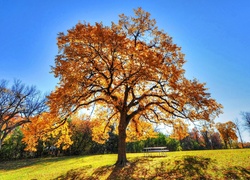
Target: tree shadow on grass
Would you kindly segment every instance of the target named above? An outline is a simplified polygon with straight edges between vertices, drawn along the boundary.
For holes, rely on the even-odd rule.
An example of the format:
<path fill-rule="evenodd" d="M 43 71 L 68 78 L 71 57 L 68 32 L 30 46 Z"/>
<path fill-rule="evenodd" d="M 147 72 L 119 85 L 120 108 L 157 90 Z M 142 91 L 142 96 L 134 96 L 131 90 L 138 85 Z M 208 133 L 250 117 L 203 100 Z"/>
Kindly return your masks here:
<path fill-rule="evenodd" d="M 172 170 L 171 170 L 167 172 L 168 176 L 180 179 L 185 179 L 189 178 L 194 179 L 211 179 L 211 177 L 208 173 L 207 171 L 209 167 L 209 165 L 211 165 L 216 162 L 213 161 L 209 158 L 200 157 L 196 156 L 184 156 L 183 159 L 174 161 L 175 165 Z"/>
<path fill-rule="evenodd" d="M 0 170 L 14 170 L 26 167 L 32 166 L 38 164 L 42 164 L 46 163 L 55 162 L 63 161 L 70 158 L 71 159 L 73 158 L 71 157 L 50 157 L 46 158 L 36 158 L 20 160 L 6 161 L 0 162 Z M 74 157 L 77 158 L 79 157 Z"/>
<path fill-rule="evenodd" d="M 117 180 L 127 180 L 150 179 L 177 179 L 181 180 L 192 179 L 241 179 L 250 179 L 250 173 L 247 169 L 240 167 L 234 167 L 222 169 L 218 169 L 217 168 L 218 172 L 216 172 L 215 168 L 217 164 L 216 161 L 211 159 L 197 156 L 185 156 L 178 159 L 174 159 L 154 157 L 144 157 L 138 158 L 132 161 L 129 166 L 121 168 L 113 166 L 105 166 L 95 169 L 91 174 L 87 171 L 91 169 L 91 166 L 87 166 L 82 168 L 68 171 L 65 176 L 61 176 L 55 179 L 79 179 L 94 180 L 98 179 Z"/>
<path fill-rule="evenodd" d="M 91 164 L 90 166 L 84 166 L 81 168 L 69 170 L 66 174 L 67 175 L 62 175 L 54 179 L 55 180 L 67 180 L 65 179 L 70 180 L 91 179 L 93 178 L 88 176 L 88 171 L 91 167 L 92 168 Z"/>
<path fill-rule="evenodd" d="M 71 179 L 79 180 L 77 179 L 86 180 L 93 180 L 104 179 L 111 180 L 122 179 L 126 180 L 135 179 L 139 179 L 137 178 L 133 178 L 133 177 L 137 172 L 138 168 L 137 165 L 141 163 L 146 163 L 151 161 L 148 159 L 143 158 L 139 158 L 134 160 L 130 163 L 131 164 L 122 168 L 114 166 L 116 165 L 103 166 L 94 170 L 94 171 L 90 176 L 88 171 L 91 169 L 91 165 L 90 167 L 88 166 L 76 169 L 71 170 L 66 173 L 66 175 L 58 176 L 60 177 L 55 178 L 55 180 L 73 180 Z"/>
<path fill-rule="evenodd" d="M 114 167 L 113 169 L 107 178 L 107 180 L 121 180 L 126 179 L 130 180 L 135 179 L 144 179 L 149 176 L 150 172 L 150 165 L 153 160 L 152 158 L 138 158 L 133 161 L 129 163 L 129 165 L 122 168 L 120 167 Z M 96 172 L 92 173 L 95 175 Z"/>
<path fill-rule="evenodd" d="M 250 180 L 250 170 L 248 170 L 239 166 L 233 166 L 235 167 L 231 167 L 225 170 L 223 174 L 224 174 L 225 179 L 246 179 Z"/>

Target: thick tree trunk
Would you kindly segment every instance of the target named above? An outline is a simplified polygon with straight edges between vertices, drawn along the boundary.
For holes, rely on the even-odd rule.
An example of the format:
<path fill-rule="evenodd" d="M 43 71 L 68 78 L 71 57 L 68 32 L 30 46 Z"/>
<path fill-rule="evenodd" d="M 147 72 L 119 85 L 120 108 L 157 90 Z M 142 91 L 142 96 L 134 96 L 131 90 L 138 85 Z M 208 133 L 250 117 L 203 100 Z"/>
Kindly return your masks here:
<path fill-rule="evenodd" d="M 123 120 L 121 117 L 120 123 L 118 129 L 119 133 L 118 140 L 118 157 L 117 161 L 115 165 L 120 167 L 124 167 L 124 166 L 128 165 L 128 161 L 126 155 L 126 129 L 127 125 L 125 119 L 126 121 L 125 117 Z"/>

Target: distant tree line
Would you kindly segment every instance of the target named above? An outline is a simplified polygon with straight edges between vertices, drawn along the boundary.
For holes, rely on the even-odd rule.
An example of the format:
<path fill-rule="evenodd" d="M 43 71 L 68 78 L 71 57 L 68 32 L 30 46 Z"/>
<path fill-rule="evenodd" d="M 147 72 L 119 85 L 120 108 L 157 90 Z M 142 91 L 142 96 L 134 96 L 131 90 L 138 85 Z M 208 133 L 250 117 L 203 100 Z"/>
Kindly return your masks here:
<path fill-rule="evenodd" d="M 96 154 L 113 153 L 117 153 L 118 149 L 117 140 L 118 142 L 118 136 L 112 131 L 113 129 L 109 132 L 109 137 L 104 144 L 100 144 L 92 140 L 91 123 L 90 121 L 76 119 L 69 122 L 69 127 L 71 131 L 71 137 L 73 144 L 68 148 L 64 150 L 62 146 L 58 148 L 53 145 L 54 140 L 53 138 L 48 141 L 39 140 L 37 146 L 37 150 L 33 152 L 26 151 L 27 144 L 23 141 L 24 135 L 22 131 L 22 127 L 18 127 L 6 138 L 1 150 L 0 151 L 0 159 L 3 160 L 18 159 L 23 158 L 40 157 L 70 155 L 83 155 Z M 166 146 L 170 151 L 193 150 L 217 149 L 232 148 L 242 148 L 242 144 L 235 140 L 228 138 L 224 139 L 220 132 L 213 129 L 205 129 L 203 126 L 203 129 L 199 130 L 195 128 L 188 132 L 188 135 L 184 138 L 180 140 L 171 137 L 160 132 L 153 138 L 148 138 L 145 140 L 140 140 L 132 142 L 128 142 L 126 151 L 132 153 L 143 152 L 143 148 L 147 147 L 158 146 Z M 244 144 L 244 148 L 250 148 L 250 142 Z"/>

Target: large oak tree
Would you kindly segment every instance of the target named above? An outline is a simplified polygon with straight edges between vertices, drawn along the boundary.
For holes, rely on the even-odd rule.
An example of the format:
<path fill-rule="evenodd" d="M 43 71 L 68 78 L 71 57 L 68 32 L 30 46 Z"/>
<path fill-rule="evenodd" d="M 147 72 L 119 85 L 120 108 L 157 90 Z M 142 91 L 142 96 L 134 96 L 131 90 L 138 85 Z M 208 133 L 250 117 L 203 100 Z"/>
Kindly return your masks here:
<path fill-rule="evenodd" d="M 155 20 L 150 18 L 150 14 L 139 8 L 135 11 L 135 17 L 130 17 L 122 14 L 118 23 L 116 24 L 112 22 L 112 26 L 104 26 L 101 22 L 94 25 L 87 23 L 79 23 L 66 33 L 59 33 L 58 40 L 59 53 L 55 60 L 55 66 L 51 68 L 56 78 L 59 78 L 59 85 L 49 98 L 51 111 L 58 114 L 66 120 L 71 114 L 83 108 L 87 108 L 95 105 L 98 107 L 100 124 L 105 128 L 109 127 L 109 124 L 114 124 L 118 129 L 119 140 L 118 145 L 118 158 L 116 164 L 123 166 L 127 163 L 126 152 L 126 130 L 130 131 L 133 130 L 142 134 L 144 129 L 145 124 L 154 123 L 173 123 L 176 118 L 181 118 L 188 119 L 192 121 L 201 119 L 209 121 L 220 113 L 222 106 L 211 98 L 204 83 L 200 83 L 196 80 L 189 80 L 185 78 L 183 66 L 185 62 L 184 57 L 180 47 L 173 43 L 172 38 L 163 31 L 158 29 Z M 103 112 L 103 117 L 100 112 Z"/>

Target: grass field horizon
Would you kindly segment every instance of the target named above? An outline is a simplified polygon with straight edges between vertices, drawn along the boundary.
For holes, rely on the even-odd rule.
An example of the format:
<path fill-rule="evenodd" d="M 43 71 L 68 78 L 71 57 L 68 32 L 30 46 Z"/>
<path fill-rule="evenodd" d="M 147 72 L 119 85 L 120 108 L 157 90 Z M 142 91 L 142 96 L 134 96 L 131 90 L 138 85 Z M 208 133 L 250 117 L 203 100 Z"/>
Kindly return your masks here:
<path fill-rule="evenodd" d="M 123 168 L 118 168 L 114 166 L 117 156 L 116 154 L 91 155 L 87 156 L 55 157 L 30 159 L 0 162 L 0 180 L 29 179 L 37 180 L 44 179 L 111 179 L 109 180 L 118 179 L 250 179 L 250 149 L 231 149 L 229 150 L 214 150 L 190 151 L 168 152 L 166 157 L 155 156 L 145 157 L 143 153 L 129 153 L 127 154 L 130 165 Z"/>

